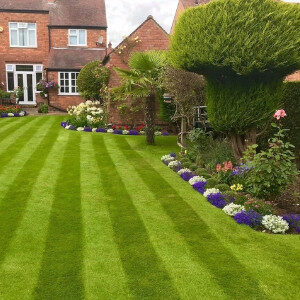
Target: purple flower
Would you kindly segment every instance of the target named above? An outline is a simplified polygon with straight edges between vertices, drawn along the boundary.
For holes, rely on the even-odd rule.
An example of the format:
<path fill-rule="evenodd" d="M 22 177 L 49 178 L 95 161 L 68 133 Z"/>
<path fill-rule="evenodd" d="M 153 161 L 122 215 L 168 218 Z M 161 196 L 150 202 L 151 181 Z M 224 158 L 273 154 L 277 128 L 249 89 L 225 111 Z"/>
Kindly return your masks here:
<path fill-rule="evenodd" d="M 218 208 L 224 208 L 227 204 L 227 202 L 225 200 L 223 195 L 219 193 L 215 193 L 217 194 L 211 194 L 207 196 L 207 200 L 213 205 Z"/>
<path fill-rule="evenodd" d="M 14 113 L 15 118 L 16 117 L 19 117 L 20 116 L 19 113 Z"/>
<path fill-rule="evenodd" d="M 252 169 L 254 168 L 252 167 L 251 167 L 245 164 L 241 164 L 241 165 L 236 167 L 232 173 L 232 175 L 237 176 L 243 176 L 245 172 L 247 172 L 251 170 Z"/>
<path fill-rule="evenodd" d="M 85 127 L 84 130 L 86 132 L 92 132 L 92 128 L 88 127 Z"/>
<path fill-rule="evenodd" d="M 185 172 L 181 174 L 180 175 L 180 176 L 183 180 L 188 181 L 193 177 L 195 176 L 190 172 Z"/>
<path fill-rule="evenodd" d="M 96 131 L 98 133 L 105 133 L 108 131 L 105 129 L 101 128 L 97 128 Z"/>
<path fill-rule="evenodd" d="M 61 122 L 61 125 L 64 129 L 68 124 L 68 122 Z"/>
<path fill-rule="evenodd" d="M 300 214 L 288 214 L 283 216 L 283 219 L 288 222 L 290 227 L 295 228 L 295 229 L 299 234 L 300 232 Z"/>
<path fill-rule="evenodd" d="M 8 117 L 8 113 L 2 113 L 1 116 L 1 118 L 5 118 Z"/>
<path fill-rule="evenodd" d="M 240 224 L 244 224 L 251 227 L 257 226 L 261 224 L 262 219 L 262 215 L 253 210 L 246 211 L 244 210 L 235 215 L 234 218 L 236 222 Z"/>
<path fill-rule="evenodd" d="M 169 136 L 169 133 L 164 131 L 163 133 L 162 131 L 162 136 Z"/>
<path fill-rule="evenodd" d="M 176 158 L 176 153 L 172 152 L 174 153 L 170 153 L 170 156 Z"/>
<path fill-rule="evenodd" d="M 139 132 L 136 130 L 129 130 L 129 135 L 139 135 Z"/>
<path fill-rule="evenodd" d="M 123 133 L 122 130 L 114 130 L 114 134 L 122 135 L 121 134 Z"/>
<path fill-rule="evenodd" d="M 202 182 L 198 182 L 193 185 L 193 188 L 197 191 L 202 194 L 204 194 L 205 190 L 205 187 L 207 183 L 208 182 L 204 181 Z"/>

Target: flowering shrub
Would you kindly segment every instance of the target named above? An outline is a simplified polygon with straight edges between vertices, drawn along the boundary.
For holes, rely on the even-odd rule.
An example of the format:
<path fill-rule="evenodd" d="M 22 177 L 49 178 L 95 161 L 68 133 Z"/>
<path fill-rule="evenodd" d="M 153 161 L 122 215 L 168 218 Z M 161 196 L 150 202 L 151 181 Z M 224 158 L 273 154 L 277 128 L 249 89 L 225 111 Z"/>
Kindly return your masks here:
<path fill-rule="evenodd" d="M 206 179 L 204 177 L 200 176 L 196 176 L 192 177 L 189 181 L 190 185 L 192 185 L 192 187 L 195 183 L 200 182 L 206 182 Z"/>
<path fill-rule="evenodd" d="M 238 213 L 239 213 L 244 210 L 245 210 L 245 207 L 244 206 L 232 203 L 231 203 L 227 205 L 223 208 L 223 210 L 227 215 L 234 216 Z"/>
<path fill-rule="evenodd" d="M 220 193 L 220 190 L 219 190 L 215 188 L 210 188 L 212 189 L 207 189 L 204 194 L 204 197 L 207 197 L 211 194 L 216 194 Z"/>
<path fill-rule="evenodd" d="M 212 194 L 212 193 L 207 196 L 207 200 L 213 205 L 216 207 L 220 208 L 224 208 L 227 204 L 227 203 L 224 196 L 220 193 L 218 193 Z"/>
<path fill-rule="evenodd" d="M 177 171 L 181 169 L 181 162 L 176 160 L 172 160 L 174 161 L 170 161 L 170 164 L 169 162 L 168 167 L 177 172 Z"/>
<path fill-rule="evenodd" d="M 289 225 L 287 221 L 285 221 L 282 217 L 274 215 L 267 215 L 263 217 L 262 221 L 262 225 L 267 229 L 273 232 L 274 233 L 284 233 L 289 229 Z"/>
<path fill-rule="evenodd" d="M 261 151 L 260 153 L 256 153 L 257 145 L 254 145 L 248 149 L 244 157 L 248 162 L 249 165 L 254 168 L 246 175 L 245 184 L 247 187 L 247 192 L 256 197 L 266 199 L 270 199 L 274 198 L 281 193 L 284 188 L 296 178 L 294 177 L 298 174 L 294 160 L 294 156 L 291 150 L 295 147 L 288 142 L 284 142 L 285 135 L 288 130 L 282 128 L 281 123 L 277 124 L 273 123 L 272 126 L 278 130 L 274 137 L 269 140 L 269 149 L 266 151 Z M 287 114 L 282 110 L 276 112 L 274 116 L 278 120 Z"/>
<path fill-rule="evenodd" d="M 103 109 L 100 105 L 100 101 L 91 101 L 87 101 L 82 103 L 77 106 L 73 106 L 68 108 L 68 113 L 70 117 L 68 121 L 69 124 L 78 127 L 102 128 L 105 127 L 106 116 Z"/>
<path fill-rule="evenodd" d="M 263 215 L 266 215 L 273 214 L 274 210 L 274 209 L 271 202 L 258 199 L 250 199 L 244 204 L 247 211 L 248 210 L 254 210 L 258 212 Z"/>
<path fill-rule="evenodd" d="M 244 224 L 251 227 L 259 226 L 261 224 L 262 220 L 262 216 L 258 213 L 255 211 L 251 210 L 247 211 L 243 210 L 242 211 L 234 215 L 234 217 L 233 217 L 236 222 L 240 224 Z"/>
<path fill-rule="evenodd" d="M 182 168 L 184 169 L 180 169 L 177 173 L 180 175 L 183 173 L 191 173 L 192 171 L 191 170 L 187 168 Z"/>
<path fill-rule="evenodd" d="M 155 136 L 161 136 L 162 134 L 162 132 L 160 131 L 156 131 L 155 134 Z"/>
<path fill-rule="evenodd" d="M 283 216 L 283 220 L 287 221 L 290 227 L 294 228 L 299 234 L 300 232 L 300 214 L 288 214 Z"/>
<path fill-rule="evenodd" d="M 202 194 L 204 194 L 205 190 L 205 187 L 207 183 L 206 181 L 201 181 L 203 182 L 198 182 L 193 185 L 193 188 L 197 191 Z"/>

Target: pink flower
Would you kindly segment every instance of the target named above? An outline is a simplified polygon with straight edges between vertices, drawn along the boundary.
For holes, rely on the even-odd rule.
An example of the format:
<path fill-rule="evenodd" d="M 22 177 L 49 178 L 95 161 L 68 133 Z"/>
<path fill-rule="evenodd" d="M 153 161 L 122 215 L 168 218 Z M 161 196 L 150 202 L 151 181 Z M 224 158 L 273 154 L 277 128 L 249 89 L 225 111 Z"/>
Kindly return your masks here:
<path fill-rule="evenodd" d="M 282 109 L 281 110 L 277 110 L 274 115 L 274 119 L 275 117 L 277 120 L 281 120 L 280 119 L 285 117 L 287 116 L 286 112 Z"/>
<path fill-rule="evenodd" d="M 216 168 L 217 172 L 219 172 L 223 169 L 222 168 L 221 164 L 217 164 Z"/>

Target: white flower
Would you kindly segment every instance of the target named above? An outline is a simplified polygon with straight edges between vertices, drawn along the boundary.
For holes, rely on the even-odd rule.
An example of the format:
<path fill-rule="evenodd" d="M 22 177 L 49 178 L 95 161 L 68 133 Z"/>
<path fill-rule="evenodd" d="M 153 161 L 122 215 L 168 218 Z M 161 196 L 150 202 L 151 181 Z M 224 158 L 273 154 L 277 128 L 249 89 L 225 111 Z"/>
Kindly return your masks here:
<path fill-rule="evenodd" d="M 109 129 L 108 128 L 107 133 L 114 133 L 114 130 L 113 129 Z"/>
<path fill-rule="evenodd" d="M 9 118 L 10 117 L 14 117 L 14 114 L 12 113 L 8 113 Z"/>
<path fill-rule="evenodd" d="M 154 136 L 161 136 L 162 134 L 162 132 L 158 131 L 157 130 L 154 134 L 156 135 Z"/>
<path fill-rule="evenodd" d="M 84 131 L 84 128 L 83 127 L 79 127 L 78 126 L 77 131 Z"/>
<path fill-rule="evenodd" d="M 234 216 L 238 213 L 242 211 L 243 210 L 245 210 L 245 207 L 244 206 L 232 203 L 231 203 L 227 205 L 223 208 L 223 210 L 227 215 Z"/>
<path fill-rule="evenodd" d="M 128 135 L 129 133 L 129 131 L 127 130 L 123 130 L 122 133 L 124 135 Z"/>
<path fill-rule="evenodd" d="M 180 162 L 176 160 L 173 160 L 169 162 L 168 167 L 172 169 L 178 167 L 182 166 L 181 165 L 181 163 Z"/>
<path fill-rule="evenodd" d="M 142 136 L 143 135 L 145 134 L 145 130 L 144 132 L 143 130 L 139 132 Z"/>
<path fill-rule="evenodd" d="M 186 172 L 190 172 L 188 173 L 193 172 L 191 170 L 187 168 L 184 168 L 180 170 L 176 173 L 178 173 L 180 175 Z"/>
<path fill-rule="evenodd" d="M 86 106 L 90 106 L 94 103 L 92 101 L 88 100 L 87 100 L 85 104 Z M 84 103 L 83 102 L 83 104 L 84 104 Z"/>
<path fill-rule="evenodd" d="M 263 217 L 262 224 L 263 226 L 274 233 L 284 233 L 289 229 L 289 225 L 287 221 L 283 220 L 284 219 L 280 216 L 272 215 L 266 215 Z"/>
<path fill-rule="evenodd" d="M 19 116 L 22 116 L 20 117 L 25 116 L 25 112 L 23 111 L 19 113 Z"/>
<path fill-rule="evenodd" d="M 206 180 L 204 177 L 200 176 L 196 176 L 192 177 L 189 181 L 190 185 L 193 185 L 197 183 L 198 182 L 205 182 Z"/>
<path fill-rule="evenodd" d="M 92 132 L 96 132 L 97 130 L 97 128 L 92 128 Z"/>
<path fill-rule="evenodd" d="M 169 162 L 175 160 L 175 158 L 169 155 L 165 155 L 161 157 L 161 161 L 165 162 Z"/>
<path fill-rule="evenodd" d="M 68 125 L 64 128 L 67 130 L 69 130 L 71 127 L 71 125 Z"/>
<path fill-rule="evenodd" d="M 214 194 L 220 193 L 220 190 L 215 188 L 210 188 L 212 189 L 207 189 L 204 194 L 204 197 L 208 197 L 209 195 Z"/>

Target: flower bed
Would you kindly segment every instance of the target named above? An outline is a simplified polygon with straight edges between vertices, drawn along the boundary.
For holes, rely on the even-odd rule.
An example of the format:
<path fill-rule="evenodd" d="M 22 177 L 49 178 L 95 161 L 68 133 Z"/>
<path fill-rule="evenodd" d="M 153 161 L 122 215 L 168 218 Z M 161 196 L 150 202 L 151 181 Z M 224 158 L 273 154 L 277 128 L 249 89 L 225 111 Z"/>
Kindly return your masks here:
<path fill-rule="evenodd" d="M 222 193 L 218 188 L 206 188 L 208 180 L 205 179 L 205 176 L 198 176 L 192 171 L 186 168 L 181 168 L 181 164 L 180 161 L 176 160 L 176 155 L 174 153 L 162 156 L 161 161 L 180 176 L 184 181 L 188 181 L 190 185 L 207 199 L 207 201 L 216 207 L 223 210 L 223 212 L 230 216 L 239 224 L 243 224 L 250 227 L 264 232 L 275 233 L 279 233 L 283 234 L 289 231 L 290 232 L 295 231 L 299 234 L 300 230 L 300 214 L 292 214 L 281 216 L 274 215 L 269 213 L 265 206 L 263 209 L 256 203 L 250 206 L 248 201 L 245 205 L 239 205 L 234 197 L 229 197 L 226 193 Z M 232 190 L 238 190 L 242 188 L 242 186 L 237 185 L 232 186 Z M 259 212 L 254 209 L 258 206 Z"/>
<path fill-rule="evenodd" d="M 18 105 L 14 106 L 0 106 L 0 116 L 1 118 L 14 117 L 22 117 L 27 115 L 26 111 L 23 111 L 21 107 Z"/>

